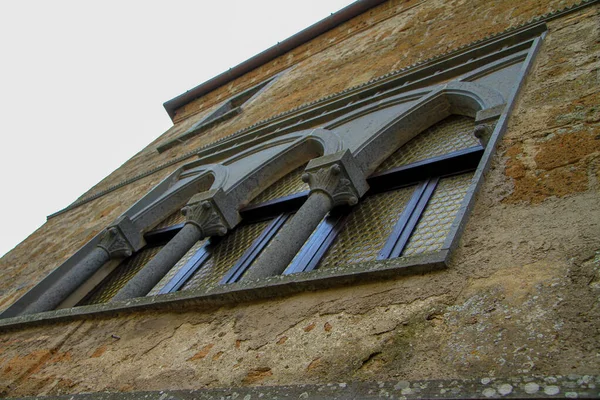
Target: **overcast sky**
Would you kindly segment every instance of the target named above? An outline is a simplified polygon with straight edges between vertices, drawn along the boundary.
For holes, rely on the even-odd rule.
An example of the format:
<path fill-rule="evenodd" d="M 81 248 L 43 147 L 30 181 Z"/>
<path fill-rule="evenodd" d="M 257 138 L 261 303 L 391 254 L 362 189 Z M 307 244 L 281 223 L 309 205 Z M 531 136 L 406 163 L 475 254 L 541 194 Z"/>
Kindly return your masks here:
<path fill-rule="evenodd" d="M 17 0 L 0 2 L 0 133 L 1 137 L 0 178 L 2 183 L 0 201 L 0 255 L 6 253 L 44 223 L 47 215 L 62 209 L 173 125 L 161 104 L 190 89 L 351 3 L 351 0 L 328 0 L 178 1 L 37 1 Z"/>

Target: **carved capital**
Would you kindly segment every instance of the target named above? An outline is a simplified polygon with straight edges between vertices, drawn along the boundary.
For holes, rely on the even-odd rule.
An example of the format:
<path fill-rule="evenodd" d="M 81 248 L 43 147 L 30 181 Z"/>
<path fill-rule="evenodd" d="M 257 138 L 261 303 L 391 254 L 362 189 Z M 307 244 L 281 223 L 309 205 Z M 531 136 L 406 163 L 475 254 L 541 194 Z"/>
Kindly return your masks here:
<path fill-rule="evenodd" d="M 209 201 L 205 200 L 194 204 L 188 205 L 181 210 L 186 217 L 186 223 L 192 224 L 198 227 L 201 231 L 202 237 L 215 236 L 224 236 L 227 232 L 227 226 L 223 218 L 214 205 Z"/>
<path fill-rule="evenodd" d="M 119 258 L 131 256 L 135 250 L 126 238 L 124 234 L 115 226 L 111 226 L 105 230 L 100 239 L 98 246 L 106 251 L 111 258 Z"/>
<path fill-rule="evenodd" d="M 351 182 L 343 173 L 342 167 L 337 163 L 314 170 L 305 172 L 302 176 L 302 180 L 310 185 L 311 192 L 323 192 L 331 198 L 334 207 L 342 204 L 355 205 L 358 201 L 358 194 Z"/>
<path fill-rule="evenodd" d="M 141 232 L 128 216 L 122 216 L 112 223 L 101 235 L 99 242 L 97 246 L 105 250 L 111 258 L 116 258 L 127 257 L 145 246 L 145 241 Z"/>
<path fill-rule="evenodd" d="M 489 141 L 489 140 L 494 129 L 494 126 L 491 124 L 481 123 L 477 125 L 476 125 L 474 129 L 474 136 L 478 138 L 483 146 L 485 147 Z"/>

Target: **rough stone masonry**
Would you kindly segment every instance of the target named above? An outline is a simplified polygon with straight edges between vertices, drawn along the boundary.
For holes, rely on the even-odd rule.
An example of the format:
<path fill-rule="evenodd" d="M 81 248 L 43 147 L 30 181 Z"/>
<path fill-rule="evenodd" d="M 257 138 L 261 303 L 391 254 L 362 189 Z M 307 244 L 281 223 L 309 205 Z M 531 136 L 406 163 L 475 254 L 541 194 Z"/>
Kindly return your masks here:
<path fill-rule="evenodd" d="M 507 132 L 498 149 L 448 270 L 349 287 L 299 294 L 278 299 L 202 309 L 114 314 L 4 331 L 0 337 L 0 394 L 4 397 L 70 394 L 109 391 L 119 392 L 308 384 L 363 381 L 367 382 L 506 378 L 515 376 L 598 375 L 600 368 L 600 99 L 600 5 L 596 3 L 548 23 L 548 32 L 511 116 Z M 85 194 L 84 198 L 263 119 L 394 70 L 459 47 L 574 3 L 566 1 L 415 1 L 387 2 L 177 110 L 174 127 Z M 5 309 L 179 165 L 175 164 L 51 219 L 1 260 L 0 308 Z M 286 68 L 292 68 L 272 86 L 263 102 L 250 104 L 244 113 L 187 142 L 159 154 L 154 147 L 182 133 L 223 100 Z M 566 395 L 551 383 L 521 382 L 522 390 L 553 395 Z M 490 397 L 507 395 L 508 386 L 496 386 Z"/>

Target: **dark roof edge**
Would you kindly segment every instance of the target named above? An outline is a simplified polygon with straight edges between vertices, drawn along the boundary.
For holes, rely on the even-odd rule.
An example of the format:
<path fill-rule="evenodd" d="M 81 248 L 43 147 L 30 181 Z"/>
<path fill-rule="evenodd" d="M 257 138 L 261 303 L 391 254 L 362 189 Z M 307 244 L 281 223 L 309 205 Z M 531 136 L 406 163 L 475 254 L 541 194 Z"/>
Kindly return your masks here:
<path fill-rule="evenodd" d="M 179 108 L 219 87 L 224 85 L 307 42 L 353 18 L 374 7 L 387 1 L 388 0 L 359 0 L 353 3 L 295 34 L 281 42 L 246 60 L 234 67 L 226 71 L 182 94 L 162 104 L 173 121 L 175 115 L 175 111 Z"/>

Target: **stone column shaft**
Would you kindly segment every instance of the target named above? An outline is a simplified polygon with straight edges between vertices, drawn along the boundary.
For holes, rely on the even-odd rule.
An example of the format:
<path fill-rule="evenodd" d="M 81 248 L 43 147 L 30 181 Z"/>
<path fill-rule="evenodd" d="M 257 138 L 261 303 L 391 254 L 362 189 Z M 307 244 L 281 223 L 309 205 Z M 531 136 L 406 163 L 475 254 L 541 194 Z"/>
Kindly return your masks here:
<path fill-rule="evenodd" d="M 250 270 L 244 275 L 243 280 L 249 280 L 256 279 L 281 274 L 289 264 L 301 248 L 307 239 L 332 207 L 333 205 L 331 198 L 327 195 L 321 192 L 312 193 L 300 209 L 299 209 L 288 223 L 284 225 L 252 266 Z"/>
<path fill-rule="evenodd" d="M 307 167 L 307 171 L 301 178 L 310 185 L 310 194 L 307 200 L 291 219 L 272 240 L 273 240 L 261 254 L 242 278 L 244 280 L 256 279 L 281 274 L 286 268 L 321 221 L 332 208 L 339 205 L 353 205 L 357 203 L 360 196 L 365 193 L 368 188 L 366 181 L 356 166 L 349 151 L 345 151 L 338 154 L 323 157 L 311 161 Z"/>
<path fill-rule="evenodd" d="M 211 201 L 204 200 L 185 207 L 182 210 L 187 220 L 184 226 L 155 257 L 151 260 L 113 297 L 112 301 L 126 300 L 132 298 L 145 296 L 162 278 L 192 247 L 198 241 L 208 236 L 223 235 L 228 231 L 223 216 Z"/>
<path fill-rule="evenodd" d="M 112 301 L 124 300 L 137 297 L 145 296 L 189 250 L 198 240 L 202 239 L 202 231 L 195 224 L 185 224 L 183 228 L 160 251 L 156 255 L 153 259 L 149 261 L 140 273 L 136 274 L 113 298 Z"/>
<path fill-rule="evenodd" d="M 85 258 L 46 291 L 24 310 L 23 314 L 31 314 L 53 310 L 65 299 L 88 279 L 111 258 L 109 254 L 103 247 L 95 247 Z"/>
<path fill-rule="evenodd" d="M 118 219 L 102 233 L 96 247 L 80 261 L 68 271 L 24 310 L 23 314 L 28 314 L 53 310 L 74 291 L 83 284 L 110 259 L 119 259 L 127 257 L 144 246 L 145 242 L 141 233 L 129 218 L 125 216 Z"/>

